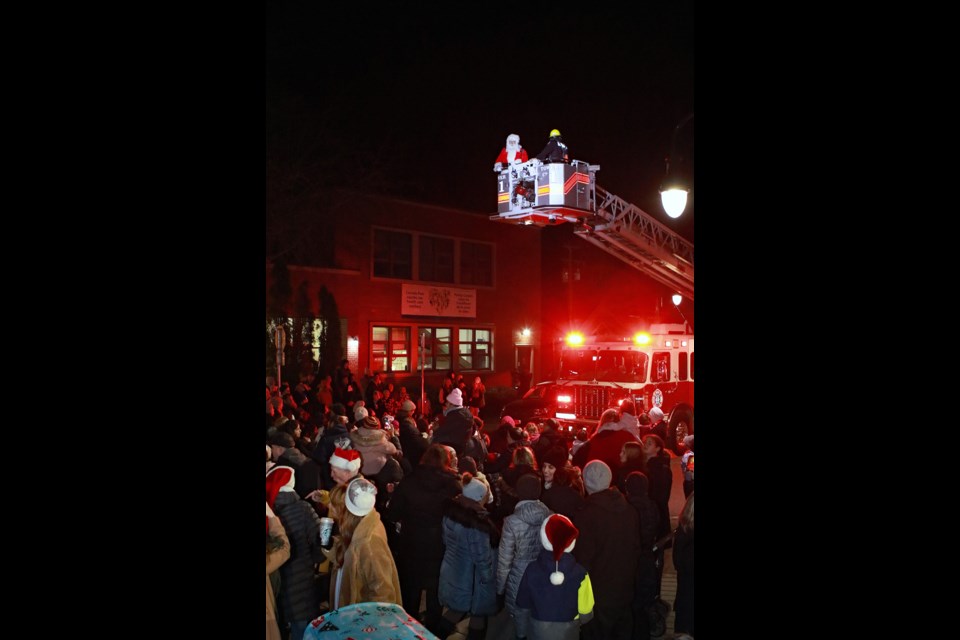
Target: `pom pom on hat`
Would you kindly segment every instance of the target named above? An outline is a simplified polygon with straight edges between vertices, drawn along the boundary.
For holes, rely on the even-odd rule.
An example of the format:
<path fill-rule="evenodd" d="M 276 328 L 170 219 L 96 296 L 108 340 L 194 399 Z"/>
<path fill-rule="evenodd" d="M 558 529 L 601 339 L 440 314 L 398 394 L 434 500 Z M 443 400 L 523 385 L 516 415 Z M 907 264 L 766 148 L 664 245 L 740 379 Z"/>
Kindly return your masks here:
<path fill-rule="evenodd" d="M 484 497 L 486 496 L 487 488 L 484 484 L 475 478 L 472 478 L 465 486 L 464 484 L 462 491 L 464 496 L 469 499 L 482 504 L 484 503 Z"/>
<path fill-rule="evenodd" d="M 373 483 L 363 478 L 356 478 L 348 484 L 345 497 L 345 505 L 350 513 L 360 517 L 364 517 L 372 511 L 374 507 L 377 490 Z"/>
<path fill-rule="evenodd" d="M 337 468 L 353 472 L 357 472 L 360 468 L 361 464 L 360 453 L 354 449 L 346 450 L 337 447 L 329 460 L 330 465 Z"/>
<path fill-rule="evenodd" d="M 564 580 L 564 574 L 559 571 L 559 560 L 564 552 L 569 553 L 574 549 L 576 540 L 580 532 L 567 517 L 559 514 L 554 514 L 549 516 L 543 521 L 540 531 L 541 542 L 545 549 L 552 552 L 558 569 L 550 575 L 550 580 L 553 585 L 561 585 Z"/>
<path fill-rule="evenodd" d="M 462 393 L 459 388 L 455 388 L 448 394 L 446 398 L 446 402 L 454 406 L 462 406 L 463 404 Z"/>

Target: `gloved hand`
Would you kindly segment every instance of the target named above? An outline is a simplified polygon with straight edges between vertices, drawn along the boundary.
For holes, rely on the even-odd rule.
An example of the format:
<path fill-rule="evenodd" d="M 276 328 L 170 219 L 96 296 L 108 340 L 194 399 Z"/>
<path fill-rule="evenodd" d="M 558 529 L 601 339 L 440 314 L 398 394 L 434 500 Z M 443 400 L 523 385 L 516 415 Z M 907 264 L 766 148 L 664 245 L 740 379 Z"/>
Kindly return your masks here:
<path fill-rule="evenodd" d="M 498 593 L 496 597 L 496 607 L 497 613 L 501 612 L 505 606 L 505 593 Z"/>
<path fill-rule="evenodd" d="M 268 503 L 265 500 L 266 510 L 266 517 L 270 518 L 275 517 L 276 517 L 275 514 Z"/>
<path fill-rule="evenodd" d="M 501 172 L 502 170 L 502 163 L 498 162 L 494 164 L 494 171 L 497 172 Z"/>

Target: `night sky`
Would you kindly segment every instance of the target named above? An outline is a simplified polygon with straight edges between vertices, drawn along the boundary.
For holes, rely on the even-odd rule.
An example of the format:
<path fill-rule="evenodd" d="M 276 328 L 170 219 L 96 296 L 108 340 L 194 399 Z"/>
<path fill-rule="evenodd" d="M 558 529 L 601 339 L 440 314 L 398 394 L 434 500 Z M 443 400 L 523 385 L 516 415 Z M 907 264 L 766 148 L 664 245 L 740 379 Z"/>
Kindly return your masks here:
<path fill-rule="evenodd" d="M 672 221 L 662 212 L 658 190 L 675 125 L 693 110 L 693 2 L 620 3 L 597 7 L 597 3 L 356 3 L 333 9 L 330 2 L 281 1 L 266 5 L 266 121 L 268 167 L 279 167 L 278 175 L 297 174 L 317 183 L 361 188 L 487 215 L 496 213 L 496 175 L 491 168 L 509 133 L 517 133 L 531 157 L 542 149 L 552 128 L 559 128 L 573 158 L 600 165 L 597 183 L 693 240 L 693 201 L 679 220 Z M 693 154 L 693 122 L 682 129 L 677 144 L 691 166 Z"/>

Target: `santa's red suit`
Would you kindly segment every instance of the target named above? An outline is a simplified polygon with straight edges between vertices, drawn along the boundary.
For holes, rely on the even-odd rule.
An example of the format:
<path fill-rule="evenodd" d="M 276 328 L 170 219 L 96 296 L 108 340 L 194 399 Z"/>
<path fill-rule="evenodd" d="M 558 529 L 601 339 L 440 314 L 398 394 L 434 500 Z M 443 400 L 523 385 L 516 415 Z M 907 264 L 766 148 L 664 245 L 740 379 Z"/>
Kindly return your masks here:
<path fill-rule="evenodd" d="M 527 151 L 520 146 L 519 141 L 519 136 L 516 134 L 510 134 L 506 140 L 506 145 L 501 151 L 495 162 L 494 171 L 500 172 L 503 168 L 515 163 L 527 162 L 529 160 Z"/>

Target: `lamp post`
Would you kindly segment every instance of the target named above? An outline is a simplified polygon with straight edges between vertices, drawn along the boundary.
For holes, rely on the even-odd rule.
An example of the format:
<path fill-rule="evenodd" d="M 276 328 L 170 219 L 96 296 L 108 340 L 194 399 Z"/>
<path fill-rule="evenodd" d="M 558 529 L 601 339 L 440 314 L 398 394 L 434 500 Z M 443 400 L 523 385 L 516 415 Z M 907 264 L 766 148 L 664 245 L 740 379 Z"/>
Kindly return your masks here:
<path fill-rule="evenodd" d="M 666 159 L 666 175 L 660 189 L 662 203 L 665 211 L 670 218 L 678 218 L 683 212 L 685 208 L 688 194 L 691 189 L 690 180 L 679 167 L 683 165 L 684 161 L 683 155 L 678 153 L 677 141 L 680 130 L 695 117 L 691 112 L 679 122 L 673 132 L 670 155 Z M 671 173 L 671 160 L 675 166 Z"/>

